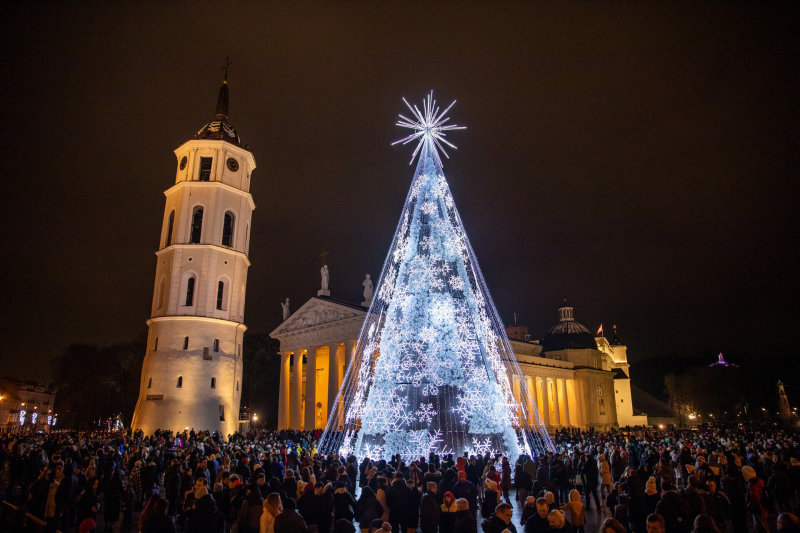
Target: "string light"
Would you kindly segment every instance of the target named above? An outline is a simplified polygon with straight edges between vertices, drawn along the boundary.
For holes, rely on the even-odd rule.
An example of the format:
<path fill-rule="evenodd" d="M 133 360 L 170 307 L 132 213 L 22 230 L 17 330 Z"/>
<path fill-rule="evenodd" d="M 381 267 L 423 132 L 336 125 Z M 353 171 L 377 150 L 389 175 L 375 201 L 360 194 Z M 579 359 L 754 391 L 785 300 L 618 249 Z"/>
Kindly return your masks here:
<path fill-rule="evenodd" d="M 522 453 L 536 456 L 554 447 L 543 426 L 475 257 L 445 178 L 439 152 L 456 147 L 444 139 L 445 131 L 463 128 L 448 124 L 447 112 L 453 104 L 440 113 L 431 93 L 423 103 L 423 111 L 404 100 L 416 120 L 401 116 L 397 124 L 415 132 L 396 143 L 418 142 L 411 159 L 419 155 L 416 171 L 368 313 L 354 354 L 319 446 L 320 452 L 383 459 L 399 454 L 407 460 L 434 453 L 502 453 L 514 461 Z"/>

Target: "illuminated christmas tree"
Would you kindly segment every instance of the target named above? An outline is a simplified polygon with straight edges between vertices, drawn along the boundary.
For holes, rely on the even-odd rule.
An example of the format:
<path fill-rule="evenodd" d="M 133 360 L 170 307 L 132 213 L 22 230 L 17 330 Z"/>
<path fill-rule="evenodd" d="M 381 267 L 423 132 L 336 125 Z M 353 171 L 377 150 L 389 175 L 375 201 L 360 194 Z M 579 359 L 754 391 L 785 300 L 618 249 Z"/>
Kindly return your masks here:
<path fill-rule="evenodd" d="M 440 152 L 446 156 L 445 147 L 456 148 L 444 138 L 447 131 L 463 128 L 449 124 L 446 115 L 455 102 L 441 112 L 430 94 L 421 108 L 407 104 L 414 118 L 401 117 L 397 124 L 414 132 L 394 144 L 418 141 L 411 160 L 419 157 L 414 177 L 369 311 L 355 351 L 320 444 L 320 451 L 385 460 L 398 453 L 408 460 L 434 453 L 501 453 L 515 459 L 519 454 L 537 455 L 553 447 L 539 416 L 488 290 L 457 211 L 442 168 Z"/>

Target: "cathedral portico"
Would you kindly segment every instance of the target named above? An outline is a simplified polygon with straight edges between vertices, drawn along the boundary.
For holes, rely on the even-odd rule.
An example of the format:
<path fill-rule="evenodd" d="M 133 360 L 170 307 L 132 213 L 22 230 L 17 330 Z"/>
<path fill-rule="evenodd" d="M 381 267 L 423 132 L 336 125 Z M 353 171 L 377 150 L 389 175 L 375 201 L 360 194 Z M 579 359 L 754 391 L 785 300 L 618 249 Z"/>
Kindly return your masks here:
<path fill-rule="evenodd" d="M 279 429 L 316 429 L 324 427 L 331 409 L 335 407 L 336 399 L 347 366 L 350 362 L 366 312 L 365 308 L 326 297 L 313 297 L 285 320 L 271 335 L 281 342 L 282 353 L 290 354 L 294 361 L 290 374 L 281 373 L 281 392 L 279 399 Z M 285 413 L 282 419 L 280 413 Z"/>

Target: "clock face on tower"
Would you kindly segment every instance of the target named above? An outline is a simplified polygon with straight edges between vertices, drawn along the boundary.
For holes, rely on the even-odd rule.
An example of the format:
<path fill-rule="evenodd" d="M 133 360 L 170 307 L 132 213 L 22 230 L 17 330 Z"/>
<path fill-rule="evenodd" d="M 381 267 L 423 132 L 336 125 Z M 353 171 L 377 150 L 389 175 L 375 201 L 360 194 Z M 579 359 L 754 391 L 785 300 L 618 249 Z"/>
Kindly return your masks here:
<path fill-rule="evenodd" d="M 228 158 L 226 162 L 227 167 L 230 171 L 235 172 L 237 172 L 239 168 L 239 164 L 237 160 L 233 158 Z"/>

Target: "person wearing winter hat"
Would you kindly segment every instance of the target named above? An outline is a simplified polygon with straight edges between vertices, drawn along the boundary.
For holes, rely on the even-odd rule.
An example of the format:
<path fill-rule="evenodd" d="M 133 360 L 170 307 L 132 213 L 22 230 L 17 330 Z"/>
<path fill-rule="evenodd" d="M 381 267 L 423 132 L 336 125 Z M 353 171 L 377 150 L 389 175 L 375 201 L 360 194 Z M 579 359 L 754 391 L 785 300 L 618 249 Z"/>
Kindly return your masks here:
<path fill-rule="evenodd" d="M 457 507 L 455 503 L 455 498 L 452 492 L 446 491 L 443 496 L 443 502 L 440 507 L 441 512 L 440 516 L 439 529 L 440 533 L 452 533 L 454 529 L 456 512 L 458 511 Z"/>
<path fill-rule="evenodd" d="M 80 533 L 91 533 L 95 531 L 96 525 L 96 521 L 91 518 L 86 518 L 80 523 L 78 531 Z"/>
<path fill-rule="evenodd" d="M 767 523 L 767 511 L 762 502 L 765 484 L 763 480 L 758 477 L 754 468 L 748 465 L 741 468 L 742 475 L 746 483 L 747 512 L 751 514 L 753 521 L 754 530 L 758 533 L 765 533 L 769 532 L 769 527 Z"/>
<path fill-rule="evenodd" d="M 485 484 L 484 498 L 481 507 L 481 515 L 484 519 L 488 519 L 495 511 L 498 504 L 498 486 L 496 482 L 487 478 Z"/>

